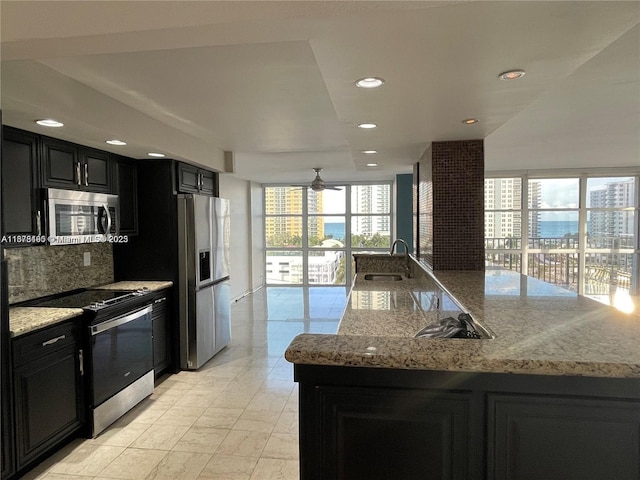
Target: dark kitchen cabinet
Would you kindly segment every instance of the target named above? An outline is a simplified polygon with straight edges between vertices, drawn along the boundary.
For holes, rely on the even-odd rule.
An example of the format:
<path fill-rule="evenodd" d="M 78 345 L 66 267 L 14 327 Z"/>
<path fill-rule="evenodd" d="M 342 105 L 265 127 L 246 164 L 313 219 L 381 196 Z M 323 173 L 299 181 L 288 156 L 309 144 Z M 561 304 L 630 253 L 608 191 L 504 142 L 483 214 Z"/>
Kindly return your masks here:
<path fill-rule="evenodd" d="M 361 479 L 385 480 L 392 478 L 432 480 L 453 479 L 476 480 L 601 480 L 605 479 L 638 480 L 640 461 L 640 379 L 444 371 L 295 364 L 294 377 L 299 384 L 300 480 Z"/>
<path fill-rule="evenodd" d="M 113 156 L 116 170 L 116 192 L 119 197 L 119 212 L 120 234 L 131 236 L 138 234 L 138 229 L 137 166 L 134 160 L 123 157 Z"/>
<path fill-rule="evenodd" d="M 218 194 L 218 178 L 216 173 L 203 169 L 198 168 L 188 164 L 182 163 L 177 164 L 178 191 L 184 193 L 195 193 L 212 195 L 214 196 Z"/>
<path fill-rule="evenodd" d="M 171 364 L 170 321 L 170 311 L 168 303 L 168 296 L 169 292 L 165 291 L 157 295 L 152 304 L 153 340 L 153 359 L 154 373 L 156 378 L 160 376 Z"/>
<path fill-rule="evenodd" d="M 83 363 L 77 326 L 74 321 L 66 322 L 15 338 L 12 343 L 14 369 L 13 374 L 14 392 L 16 471 L 30 467 L 44 455 L 50 452 L 83 427 L 84 421 L 83 394 Z"/>
<path fill-rule="evenodd" d="M 0 423 L 2 427 L 0 431 L 0 479 L 5 479 L 14 473 L 14 441 L 12 395 L 11 367 L 8 308 L 8 300 L 7 261 L 3 259 L 0 263 L 0 378 L 0 399 L 1 403 L 0 416 Z M 0 245 L 0 255 L 2 249 Z"/>
<path fill-rule="evenodd" d="M 489 430 L 490 480 L 565 480 L 571 478 L 586 480 L 614 479 L 619 480 L 638 480 L 640 465 L 640 411 L 638 402 L 609 401 L 605 400 L 527 396 L 489 395 Z"/>
<path fill-rule="evenodd" d="M 41 167 L 42 183 L 43 187 L 70 189 L 99 192 L 110 192 L 112 187 L 111 182 L 112 177 L 110 155 L 106 152 L 43 136 L 41 140 Z"/>
<path fill-rule="evenodd" d="M 2 146 L 2 234 L 9 236 L 32 236 L 41 234 L 42 224 L 42 213 L 38 197 L 38 151 L 39 141 L 37 135 L 3 126 Z M 6 240 L 5 244 L 15 243 Z"/>
<path fill-rule="evenodd" d="M 112 189 L 112 166 L 109 152 L 83 147 L 79 147 L 79 159 L 81 166 L 82 176 L 80 189 L 97 192 L 111 193 Z"/>
<path fill-rule="evenodd" d="M 323 459 L 319 478 L 342 480 L 361 478 L 374 479 L 387 479 L 396 478 L 406 480 L 443 479 L 466 479 L 469 434 L 467 418 L 469 401 L 463 394 L 443 393 L 439 394 L 411 389 L 390 392 L 385 389 L 340 387 L 321 387 L 316 392 L 322 422 L 321 429 L 325 434 L 323 439 L 317 439 L 315 455 Z"/>

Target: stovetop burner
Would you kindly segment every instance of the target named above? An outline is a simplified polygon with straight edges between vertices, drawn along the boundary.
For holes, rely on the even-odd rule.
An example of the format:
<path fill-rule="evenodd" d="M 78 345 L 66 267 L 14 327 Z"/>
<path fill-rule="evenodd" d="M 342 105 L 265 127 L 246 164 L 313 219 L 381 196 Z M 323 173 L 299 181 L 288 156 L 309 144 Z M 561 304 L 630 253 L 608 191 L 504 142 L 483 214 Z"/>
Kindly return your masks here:
<path fill-rule="evenodd" d="M 128 291 L 100 290 L 87 290 L 63 296 L 33 303 L 36 306 L 44 307 L 67 308 L 81 308 L 95 312 L 113 306 L 128 302 L 150 292 L 146 289 L 142 289 L 134 292 Z"/>

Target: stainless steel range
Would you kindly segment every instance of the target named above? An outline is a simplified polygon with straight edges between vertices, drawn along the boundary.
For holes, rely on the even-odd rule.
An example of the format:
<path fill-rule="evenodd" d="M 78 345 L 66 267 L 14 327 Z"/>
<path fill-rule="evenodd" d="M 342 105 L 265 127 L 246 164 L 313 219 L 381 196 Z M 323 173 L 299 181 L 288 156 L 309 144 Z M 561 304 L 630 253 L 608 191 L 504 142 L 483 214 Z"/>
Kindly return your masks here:
<path fill-rule="evenodd" d="M 91 437 L 95 437 L 134 406 L 153 392 L 154 384 L 152 330 L 152 314 L 151 298 L 147 289 L 134 292 L 91 289 L 77 292 L 60 297 L 34 303 L 38 306 L 72 308 L 84 308 L 87 322 L 85 333 L 85 344 L 89 354 L 85 356 L 85 366 L 89 388 Z"/>

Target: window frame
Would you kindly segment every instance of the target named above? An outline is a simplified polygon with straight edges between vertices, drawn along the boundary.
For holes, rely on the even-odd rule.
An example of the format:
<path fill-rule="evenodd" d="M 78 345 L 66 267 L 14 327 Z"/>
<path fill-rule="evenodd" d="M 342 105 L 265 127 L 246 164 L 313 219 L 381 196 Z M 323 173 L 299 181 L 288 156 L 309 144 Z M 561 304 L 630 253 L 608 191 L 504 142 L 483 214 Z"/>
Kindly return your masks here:
<path fill-rule="evenodd" d="M 262 184 L 265 226 L 264 237 L 265 244 L 264 261 L 265 286 L 335 286 L 342 287 L 349 286 L 355 273 L 353 261 L 349 261 L 353 253 L 364 252 L 375 252 L 384 253 L 388 252 L 389 247 L 355 247 L 351 246 L 352 222 L 353 217 L 388 217 L 390 244 L 394 241 L 395 227 L 395 214 L 393 180 L 381 181 L 351 182 L 347 184 L 333 183 L 329 185 L 345 189 L 345 213 L 309 213 L 308 195 L 311 189 L 306 186 L 298 187 L 282 184 Z M 310 282 L 309 251 L 344 251 L 345 265 L 345 284 L 323 284 Z M 270 283 L 267 273 L 267 258 L 270 251 L 290 251 L 302 251 L 302 283 L 289 284 L 283 283 Z M 340 248 L 332 245 L 326 247 L 309 245 L 309 217 L 344 217 L 345 225 L 345 233 L 344 246 Z M 301 218 L 302 224 L 302 246 L 281 247 L 277 246 L 268 247 L 266 225 L 269 217 Z M 382 185 L 387 186 L 389 193 L 389 213 L 352 213 L 352 187 L 365 186 L 373 186 Z M 301 214 L 267 213 L 267 189 L 276 187 L 297 188 L 302 189 L 302 210 Z"/>
<path fill-rule="evenodd" d="M 531 254 L 578 254 L 578 270 L 577 293 L 586 296 L 586 257 L 591 254 L 622 254 L 635 256 L 635 261 L 632 265 L 630 284 L 630 295 L 640 295 L 640 169 L 630 168 L 621 169 L 566 171 L 486 172 L 484 180 L 521 178 L 521 194 L 521 243 L 519 248 L 488 248 L 488 238 L 485 234 L 485 257 L 489 262 L 489 255 L 512 255 L 519 256 L 515 270 L 525 274 L 529 271 L 529 259 Z M 578 211 L 578 246 L 573 248 L 532 248 L 529 229 L 531 212 L 552 212 L 554 211 Z M 587 241 L 587 221 L 589 212 L 626 212 L 634 212 L 634 239 L 632 245 L 615 249 L 590 247 Z M 578 180 L 579 192 L 579 202 L 577 208 L 529 208 L 529 180 L 560 179 L 574 178 Z M 620 207 L 587 207 L 588 180 L 595 178 L 622 178 L 633 178 L 634 192 L 632 206 Z M 487 213 L 506 212 L 517 212 L 517 209 L 492 209 L 485 209 L 485 220 Z M 498 191 L 502 192 L 502 189 L 491 188 L 493 194 Z M 487 191 L 485 183 L 485 196 Z"/>

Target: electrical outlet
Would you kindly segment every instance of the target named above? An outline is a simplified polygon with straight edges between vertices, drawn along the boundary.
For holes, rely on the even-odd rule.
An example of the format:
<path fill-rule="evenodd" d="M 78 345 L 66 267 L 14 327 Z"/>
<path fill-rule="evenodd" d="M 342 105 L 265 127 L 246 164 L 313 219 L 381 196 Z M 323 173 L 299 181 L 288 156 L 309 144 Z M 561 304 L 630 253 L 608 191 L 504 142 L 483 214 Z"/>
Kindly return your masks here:
<path fill-rule="evenodd" d="M 89 252 L 84 252 L 83 257 L 83 265 L 86 266 L 90 266 L 91 264 L 91 253 Z"/>

